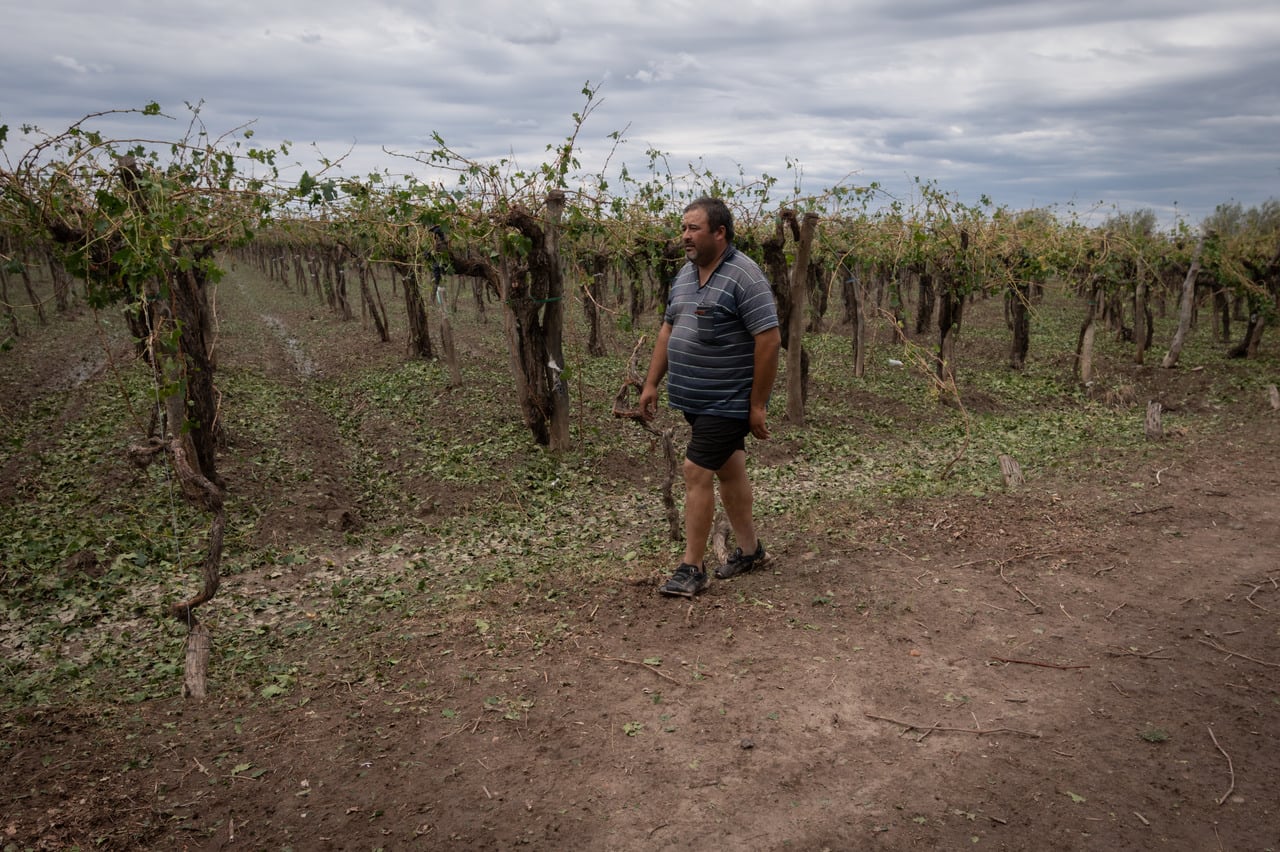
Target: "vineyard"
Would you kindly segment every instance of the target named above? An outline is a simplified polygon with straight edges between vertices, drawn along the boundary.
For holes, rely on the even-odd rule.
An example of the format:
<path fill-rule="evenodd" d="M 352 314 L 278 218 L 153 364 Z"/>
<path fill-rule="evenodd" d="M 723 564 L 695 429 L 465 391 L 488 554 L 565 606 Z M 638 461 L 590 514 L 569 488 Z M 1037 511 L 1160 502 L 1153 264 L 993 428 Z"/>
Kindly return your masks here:
<path fill-rule="evenodd" d="M 1280 360 L 1272 331 L 1280 298 L 1280 205 L 1222 205 L 1206 222 L 1161 229 L 1150 212 L 1009 211 L 983 199 L 970 206 L 923 180 L 912 198 L 891 198 L 874 184 L 783 195 L 776 180 L 676 172 L 653 150 L 644 172 L 582 172 L 578 134 L 594 103 L 590 87 L 571 135 L 536 169 L 467 160 L 441 140 L 413 161 L 444 176 L 432 181 L 343 178 L 326 162 L 292 180 L 281 175 L 287 151 L 252 148 L 252 134 L 210 136 L 195 112 L 182 139 L 105 139 L 87 120 L 6 157 L 0 175 L 0 570 L 4 848 L 672 848 L 1278 848 L 1280 569 Z M 718 582 L 694 602 L 676 603 L 655 593 L 681 551 L 675 460 L 687 427 L 670 411 L 646 429 L 630 409 L 681 251 L 674 239 L 682 206 L 703 193 L 726 197 L 738 217 L 738 241 L 773 280 L 787 347 L 771 410 L 773 439 L 748 446 L 762 536 L 778 559 L 770 572 Z M 154 105 L 130 114 L 144 128 L 162 116 Z"/>

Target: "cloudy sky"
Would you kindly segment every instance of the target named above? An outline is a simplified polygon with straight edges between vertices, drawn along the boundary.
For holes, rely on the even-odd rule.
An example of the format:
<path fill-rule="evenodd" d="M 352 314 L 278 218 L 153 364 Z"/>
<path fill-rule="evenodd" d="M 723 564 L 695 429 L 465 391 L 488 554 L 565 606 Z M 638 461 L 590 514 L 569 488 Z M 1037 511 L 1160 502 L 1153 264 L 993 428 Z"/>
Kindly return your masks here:
<path fill-rule="evenodd" d="M 57 131 L 91 112 L 157 102 L 175 121 L 165 139 L 182 135 L 185 102 L 203 101 L 203 121 L 214 135 L 252 121 L 258 143 L 289 139 L 302 166 L 347 153 L 346 173 L 403 172 L 411 163 L 389 154 L 428 150 L 434 131 L 460 152 L 480 160 L 511 155 L 523 166 L 536 166 L 568 133 L 586 81 L 600 86 L 601 103 L 580 134 L 584 165 L 603 163 L 612 146 L 608 134 L 625 129 L 625 141 L 610 161 L 644 173 L 649 147 L 665 151 L 675 172 L 697 163 L 726 177 L 773 175 L 786 195 L 799 174 L 803 193 L 875 181 L 906 201 L 917 176 L 972 204 L 983 194 L 1013 209 L 1046 206 L 1099 219 L 1113 211 L 1152 208 L 1166 223 L 1179 214 L 1196 223 L 1222 202 L 1255 205 L 1280 196 L 1280 4 L 1273 0 L 862 0 L 682 1 L 665 0 L 471 0 L 467 2 L 363 0 L 186 0 L 44 0 L 41 4 L 7 2 L 0 31 L 0 122 L 11 126 L 10 157 L 20 145 L 15 129 L 26 122 Z"/>

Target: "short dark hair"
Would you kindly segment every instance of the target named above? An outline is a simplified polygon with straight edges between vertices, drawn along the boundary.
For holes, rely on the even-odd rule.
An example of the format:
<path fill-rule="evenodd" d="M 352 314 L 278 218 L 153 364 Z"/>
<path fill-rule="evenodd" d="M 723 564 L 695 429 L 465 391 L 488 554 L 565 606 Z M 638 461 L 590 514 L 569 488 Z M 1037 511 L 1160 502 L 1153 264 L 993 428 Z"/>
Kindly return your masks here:
<path fill-rule="evenodd" d="M 725 202 L 721 199 L 708 196 L 703 196 L 688 204 L 684 210 L 685 214 L 695 209 L 701 209 L 706 213 L 708 226 L 712 232 L 723 226 L 726 233 L 726 240 L 732 243 L 734 236 L 734 228 L 732 214 Z"/>

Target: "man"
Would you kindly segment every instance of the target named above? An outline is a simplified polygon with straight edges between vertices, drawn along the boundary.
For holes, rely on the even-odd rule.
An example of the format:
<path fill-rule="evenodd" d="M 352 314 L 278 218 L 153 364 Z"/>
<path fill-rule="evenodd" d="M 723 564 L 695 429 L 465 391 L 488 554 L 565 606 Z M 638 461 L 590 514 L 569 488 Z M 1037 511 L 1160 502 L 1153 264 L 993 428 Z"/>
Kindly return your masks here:
<path fill-rule="evenodd" d="M 693 430 L 683 468 L 686 491 L 685 518 L 686 546 L 681 563 L 660 590 L 663 595 L 693 597 L 710 583 L 703 561 L 715 511 L 715 480 L 719 481 L 720 497 L 738 545 L 730 559 L 715 570 L 716 578 L 726 579 L 764 564 L 765 551 L 753 524 L 751 485 L 746 470 L 745 435 L 767 440 L 766 406 L 777 372 L 780 343 L 777 312 L 770 286 L 758 265 L 732 245 L 734 232 L 731 212 L 722 200 L 703 197 L 689 204 L 683 214 L 682 235 L 688 262 L 676 276 L 640 398 L 641 414 L 647 421 L 656 414 L 659 382 L 667 375 L 670 406 L 684 413 Z"/>

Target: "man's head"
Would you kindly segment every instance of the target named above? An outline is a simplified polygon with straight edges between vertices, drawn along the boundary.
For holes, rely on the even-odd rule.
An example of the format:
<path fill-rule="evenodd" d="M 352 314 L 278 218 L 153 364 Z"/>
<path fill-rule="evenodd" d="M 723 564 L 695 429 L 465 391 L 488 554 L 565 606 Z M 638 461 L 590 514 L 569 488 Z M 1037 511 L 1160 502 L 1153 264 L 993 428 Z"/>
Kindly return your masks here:
<path fill-rule="evenodd" d="M 725 242 L 732 242 L 734 238 L 734 229 L 732 213 L 723 200 L 707 196 L 703 196 L 688 204 L 683 212 L 687 213 L 698 208 L 705 211 L 709 228 L 713 233 L 721 227 L 725 228 Z"/>
<path fill-rule="evenodd" d="M 734 237 L 732 215 L 725 203 L 718 198 L 702 197 L 692 202 L 685 208 L 682 223 L 682 234 L 687 258 L 700 267 L 708 266 L 717 260 Z"/>

